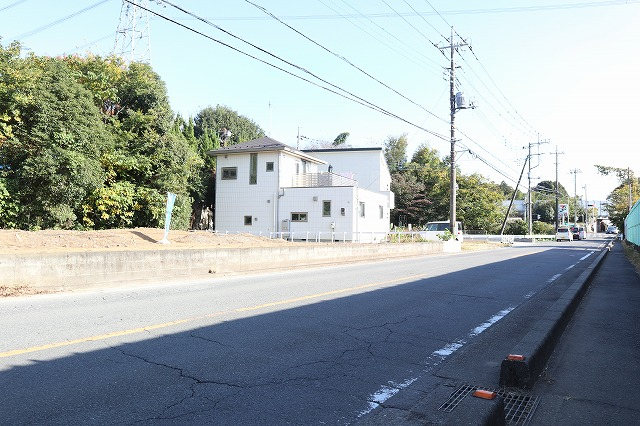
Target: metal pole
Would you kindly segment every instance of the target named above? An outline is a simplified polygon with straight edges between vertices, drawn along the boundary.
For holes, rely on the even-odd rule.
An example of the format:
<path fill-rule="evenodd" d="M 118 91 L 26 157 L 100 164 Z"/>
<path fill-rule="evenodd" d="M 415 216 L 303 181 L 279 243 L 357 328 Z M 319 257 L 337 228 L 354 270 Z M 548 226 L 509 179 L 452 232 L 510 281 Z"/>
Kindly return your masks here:
<path fill-rule="evenodd" d="M 455 106 L 454 83 L 455 78 L 454 55 L 454 50 L 453 27 L 451 27 L 450 50 L 450 135 L 451 139 L 450 144 L 450 232 L 455 236 L 457 235 L 456 230 L 456 180 L 455 157 L 455 129 L 454 125 L 455 115 Z"/>
<path fill-rule="evenodd" d="M 559 202 L 558 179 L 558 154 L 557 145 L 555 154 L 556 160 L 555 165 L 556 165 L 555 188 L 555 221 L 555 232 L 557 233 L 558 229 L 559 221 L 558 215 L 559 217 Z"/>
<path fill-rule="evenodd" d="M 531 188 L 531 148 L 532 144 L 530 142 L 528 145 L 528 160 L 529 158 L 528 165 L 528 200 L 527 204 L 528 226 L 528 234 L 531 235 L 532 233 L 532 211 Z"/>

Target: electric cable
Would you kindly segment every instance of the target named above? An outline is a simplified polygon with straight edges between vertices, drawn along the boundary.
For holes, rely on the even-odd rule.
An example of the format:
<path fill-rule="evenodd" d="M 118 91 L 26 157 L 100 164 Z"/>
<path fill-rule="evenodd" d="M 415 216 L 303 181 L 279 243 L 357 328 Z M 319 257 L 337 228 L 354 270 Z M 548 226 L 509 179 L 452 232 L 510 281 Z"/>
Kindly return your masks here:
<path fill-rule="evenodd" d="M 193 32 L 223 46 L 231 49 L 243 55 L 260 62 L 294 77 L 347 99 L 389 116 L 395 118 L 434 136 L 442 140 L 448 141 L 448 138 L 438 133 L 423 127 L 412 122 L 370 102 L 358 97 L 339 87 L 327 82 L 330 86 L 334 86 L 338 89 L 335 90 L 303 77 L 239 49 L 224 42 L 161 14 L 137 4 L 131 0 L 123 0 L 128 3 L 144 10 L 160 18 Z M 170 3 L 165 0 L 160 0 L 168 4 Z M 354 97 L 347 96 L 343 93 L 349 94 Z M 341 93 L 336 90 L 344 91 Z"/>
<path fill-rule="evenodd" d="M 71 14 L 42 26 L 26 32 L 17 36 L 11 39 L 18 40 L 22 40 L 52 27 L 68 20 L 79 15 L 97 7 L 112 0 L 102 0 L 75 12 Z"/>
<path fill-rule="evenodd" d="M 1 8 L 0 7 L 0 12 L 7 10 L 11 8 L 27 1 L 28 0 L 17 0 L 19 1 L 15 1 L 15 2 Z"/>
<path fill-rule="evenodd" d="M 310 42 L 346 63 L 360 72 L 401 97 L 436 118 L 443 120 L 443 119 L 420 104 L 372 75 L 371 74 L 352 62 L 344 56 L 337 53 L 316 41 L 300 31 L 286 23 L 262 6 L 259 5 L 250 0 L 244 0 L 287 27 Z"/>

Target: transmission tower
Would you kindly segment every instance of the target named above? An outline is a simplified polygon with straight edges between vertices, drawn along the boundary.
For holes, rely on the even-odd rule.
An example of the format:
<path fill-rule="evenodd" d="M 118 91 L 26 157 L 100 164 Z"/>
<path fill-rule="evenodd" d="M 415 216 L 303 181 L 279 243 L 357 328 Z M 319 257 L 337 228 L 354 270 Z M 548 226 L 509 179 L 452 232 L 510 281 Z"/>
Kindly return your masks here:
<path fill-rule="evenodd" d="M 126 63 L 136 62 L 151 63 L 150 40 L 150 21 L 149 12 L 144 9 L 149 9 L 149 0 L 131 0 L 131 2 L 123 0 L 122 2 L 121 11 L 114 44 L 113 54 L 122 57 Z"/>

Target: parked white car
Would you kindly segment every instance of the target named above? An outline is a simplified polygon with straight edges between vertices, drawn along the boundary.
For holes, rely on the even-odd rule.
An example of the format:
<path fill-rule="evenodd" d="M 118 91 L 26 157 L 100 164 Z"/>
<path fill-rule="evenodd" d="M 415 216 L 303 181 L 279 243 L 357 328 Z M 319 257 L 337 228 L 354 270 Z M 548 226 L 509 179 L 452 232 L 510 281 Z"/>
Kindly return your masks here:
<path fill-rule="evenodd" d="M 563 241 L 561 240 L 572 241 L 573 239 L 573 235 L 571 229 L 567 227 L 559 227 L 556 233 L 555 237 L 556 241 Z"/>
<path fill-rule="evenodd" d="M 439 240 L 439 235 L 444 235 L 446 230 L 449 230 L 450 226 L 449 221 L 434 221 L 426 224 L 424 231 L 420 231 L 420 235 L 423 239 L 430 240 Z M 461 242 L 463 241 L 463 237 L 462 226 L 461 222 L 456 222 L 456 227 L 457 229 L 455 233 L 452 233 L 455 235 L 455 239 Z"/>

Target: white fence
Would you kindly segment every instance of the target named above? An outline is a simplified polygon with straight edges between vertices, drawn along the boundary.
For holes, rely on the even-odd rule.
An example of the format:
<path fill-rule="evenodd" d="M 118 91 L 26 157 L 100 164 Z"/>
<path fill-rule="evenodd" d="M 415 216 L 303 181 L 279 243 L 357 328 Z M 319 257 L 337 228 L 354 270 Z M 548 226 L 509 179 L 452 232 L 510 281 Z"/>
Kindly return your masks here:
<path fill-rule="evenodd" d="M 296 232 L 279 232 L 259 233 L 254 235 L 267 237 L 271 239 L 282 239 L 290 241 L 313 242 L 372 243 L 389 242 L 403 242 L 438 241 L 440 239 L 426 238 L 420 231 L 410 232 L 313 232 L 300 231 Z M 532 242 L 550 240 L 555 240 L 555 235 L 506 235 L 484 234 L 464 234 L 464 240 L 499 242 L 505 244 L 512 244 L 516 242 Z M 220 233 L 229 234 L 229 232 L 213 231 L 215 233 Z M 236 234 L 242 234 L 238 232 Z"/>

